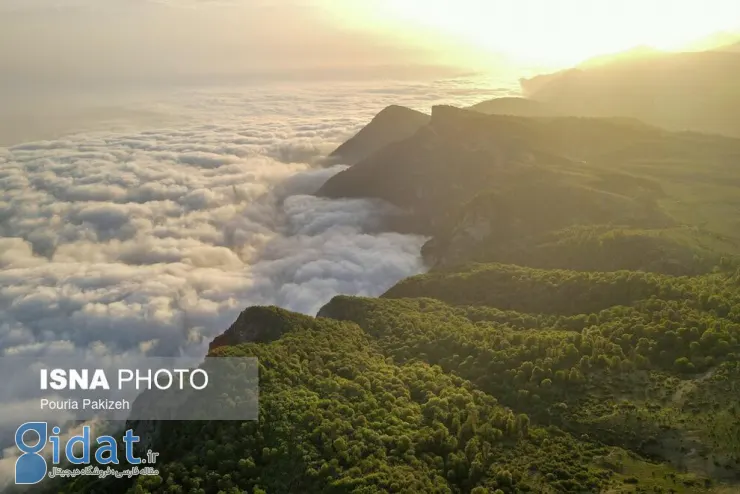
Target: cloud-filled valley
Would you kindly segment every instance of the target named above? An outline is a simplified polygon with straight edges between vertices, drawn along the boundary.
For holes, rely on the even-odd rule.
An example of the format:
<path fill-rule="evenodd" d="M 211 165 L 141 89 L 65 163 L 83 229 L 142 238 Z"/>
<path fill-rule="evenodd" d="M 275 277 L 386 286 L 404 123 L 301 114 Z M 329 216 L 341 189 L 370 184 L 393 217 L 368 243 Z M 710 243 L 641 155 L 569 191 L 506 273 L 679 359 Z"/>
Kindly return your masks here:
<path fill-rule="evenodd" d="M 3 312 L 0 346 L 7 352 L 58 352 L 70 346 L 81 349 L 104 344 L 111 353 L 123 352 L 149 341 L 152 352 L 168 355 L 191 348 L 201 353 L 208 338 L 224 330 L 244 307 L 251 304 L 275 304 L 305 312 L 315 312 L 334 292 L 374 293 L 401 277 L 423 269 L 417 256 L 422 239 L 389 233 L 370 235 L 360 233 L 388 207 L 368 201 L 330 201 L 309 196 L 339 167 L 311 169 L 307 164 L 281 162 L 242 143 L 261 139 L 203 131 L 146 134 L 136 138 L 90 139 L 17 146 L 3 156 L 0 257 L 0 302 Z"/>
<path fill-rule="evenodd" d="M 88 133 L 0 148 L 0 350 L 6 354 L 131 353 L 202 355 L 210 339 L 227 328 L 241 310 L 253 304 L 272 304 L 311 314 L 337 293 L 377 295 L 400 279 L 424 269 L 418 252 L 425 238 L 378 231 L 378 221 L 394 210 L 388 205 L 366 200 L 326 200 L 310 195 L 342 165 L 325 168 L 314 163 L 391 101 L 423 109 L 441 101 L 467 105 L 474 96 L 468 81 L 431 84 L 401 83 L 388 92 L 351 84 L 327 96 L 319 87 L 303 90 L 206 91 L 180 98 L 182 112 L 190 122 L 172 128 L 123 133 Z"/>

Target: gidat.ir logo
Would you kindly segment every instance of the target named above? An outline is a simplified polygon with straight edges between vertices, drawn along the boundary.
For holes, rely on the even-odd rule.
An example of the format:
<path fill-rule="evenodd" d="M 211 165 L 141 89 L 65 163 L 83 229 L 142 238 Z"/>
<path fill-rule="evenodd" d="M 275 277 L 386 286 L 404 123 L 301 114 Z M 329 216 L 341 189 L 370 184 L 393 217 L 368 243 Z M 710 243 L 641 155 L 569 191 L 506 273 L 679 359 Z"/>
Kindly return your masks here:
<path fill-rule="evenodd" d="M 40 454 L 47 444 L 47 423 L 43 422 L 30 422 L 24 424 L 16 430 L 15 439 L 15 443 L 21 453 L 16 462 L 15 469 L 15 484 L 35 484 L 41 481 L 46 475 L 48 468 L 46 459 Z M 57 434 L 59 429 L 55 427 Z M 37 439 L 34 445 L 34 439 Z"/>
<path fill-rule="evenodd" d="M 118 442 L 114 437 L 107 435 L 102 435 L 95 438 L 95 452 L 91 455 L 93 445 L 90 426 L 83 426 L 81 435 L 72 436 L 66 443 L 65 447 L 61 448 L 60 433 L 60 428 L 55 426 L 51 430 L 52 435 L 48 435 L 48 424 L 44 422 L 26 422 L 18 428 L 15 435 L 15 444 L 21 454 L 16 460 L 15 471 L 15 483 L 21 485 L 37 484 L 47 475 L 49 467 L 48 460 L 42 453 L 47 445 L 51 444 L 51 461 L 52 465 L 58 465 L 64 461 L 72 465 L 89 465 L 93 455 L 95 463 L 102 466 L 118 465 Z M 134 444 L 138 442 L 140 438 L 129 428 L 122 437 L 127 464 L 138 465 L 144 463 L 141 459 L 133 454 Z M 147 452 L 149 463 L 154 463 L 157 453 Z"/>

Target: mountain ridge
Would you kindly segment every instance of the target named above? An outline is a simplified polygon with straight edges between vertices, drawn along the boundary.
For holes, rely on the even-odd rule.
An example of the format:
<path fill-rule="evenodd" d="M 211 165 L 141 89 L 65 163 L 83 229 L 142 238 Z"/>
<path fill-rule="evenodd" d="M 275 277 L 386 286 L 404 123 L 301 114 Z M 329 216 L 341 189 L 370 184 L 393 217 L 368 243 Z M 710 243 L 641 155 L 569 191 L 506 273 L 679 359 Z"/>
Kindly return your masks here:
<path fill-rule="evenodd" d="M 543 103 L 532 99 L 517 97 L 503 97 L 484 101 L 468 107 L 467 109 L 487 114 L 497 114 L 527 117 L 547 117 L 562 116 L 562 114 L 554 109 Z"/>
<path fill-rule="evenodd" d="M 345 164 L 354 165 L 374 152 L 389 144 L 409 137 L 429 121 L 429 115 L 398 105 L 390 105 L 379 112 L 373 119 L 356 134 L 342 144 L 327 157 L 330 162 L 338 162 Z"/>
<path fill-rule="evenodd" d="M 526 96 L 548 104 L 564 114 L 584 116 L 622 116 L 635 118 L 675 131 L 687 130 L 740 137 L 740 117 L 731 109 L 740 106 L 740 90 L 733 82 L 740 74 L 740 53 L 728 49 L 711 51 L 655 54 L 645 57 L 615 56 L 596 66 L 584 66 L 520 80 L 520 84 Z"/>
<path fill-rule="evenodd" d="M 740 139 L 670 131 L 629 119 L 562 116 L 529 117 L 484 113 L 442 105 L 434 107 L 426 123 L 402 139 L 368 138 L 360 148 L 369 155 L 325 183 L 318 193 L 330 197 L 371 197 L 385 199 L 409 212 L 403 231 L 421 230 L 432 237 L 422 250 L 426 260 L 436 259 L 428 273 L 401 280 L 378 298 L 335 296 L 313 317 L 274 307 L 249 307 L 210 345 L 209 356 L 256 357 L 260 363 L 260 419 L 250 423 L 130 423 L 161 455 L 160 476 L 127 479 L 71 479 L 49 484 L 49 492 L 162 493 L 189 489 L 194 492 L 321 492 L 352 493 L 409 492 L 495 494 L 562 492 L 726 494 L 740 488 L 740 412 L 736 400 L 740 374 L 740 242 L 732 235 L 739 225 L 727 213 L 738 206 Z"/>

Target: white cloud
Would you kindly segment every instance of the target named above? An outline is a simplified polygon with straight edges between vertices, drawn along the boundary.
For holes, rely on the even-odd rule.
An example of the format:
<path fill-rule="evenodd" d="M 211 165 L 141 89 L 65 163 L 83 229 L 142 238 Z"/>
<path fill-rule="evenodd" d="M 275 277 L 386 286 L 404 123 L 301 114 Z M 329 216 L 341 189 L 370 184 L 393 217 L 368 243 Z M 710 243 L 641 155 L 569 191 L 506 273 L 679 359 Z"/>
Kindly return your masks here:
<path fill-rule="evenodd" d="M 282 163 L 262 155 L 244 158 L 214 153 L 190 161 L 165 153 L 156 156 L 109 141 L 94 145 L 84 140 L 49 159 L 47 150 L 11 149 L 12 161 L 20 166 L 6 169 L 3 205 L 9 212 L 1 222 L 0 301 L 3 327 L 0 331 L 0 346 L 9 351 L 19 345 L 51 345 L 63 339 L 81 348 L 102 339 L 111 351 L 125 351 L 145 341 L 159 340 L 158 350 L 173 353 L 189 350 L 188 330 L 195 328 L 207 339 L 194 345 L 201 351 L 208 338 L 222 332 L 246 305 L 275 303 L 304 312 L 314 312 L 336 292 L 375 294 L 399 278 L 422 269 L 418 255 L 421 238 L 386 233 L 369 237 L 362 229 L 373 226 L 389 206 L 362 200 L 330 201 L 309 196 L 336 169 L 312 169 L 306 164 Z M 154 147 L 177 147 L 183 141 L 165 133 L 148 137 Z M 82 146 L 104 148 L 120 157 L 100 159 L 99 153 L 75 153 Z M 199 143 L 216 137 L 208 134 L 189 137 Z M 66 161 L 74 166 L 54 170 L 60 162 Z"/>
<path fill-rule="evenodd" d="M 157 103 L 189 118 L 191 124 L 127 133 L 101 132 L 20 144 L 0 151 L 0 351 L 53 350 L 62 342 L 82 349 L 100 340 L 112 352 L 130 351 L 147 342 L 149 352 L 201 354 L 210 338 L 225 330 L 244 307 L 254 304 L 275 304 L 312 314 L 335 293 L 378 294 L 399 279 L 423 269 L 419 255 L 423 238 L 378 232 L 380 217 L 393 211 L 389 205 L 365 200 L 330 201 L 309 195 L 342 167 L 320 168 L 315 163 L 383 107 L 396 102 L 424 110 L 441 101 L 467 105 L 479 99 L 476 81 L 458 80 L 433 83 L 399 83 L 383 88 L 353 83 L 336 84 L 330 97 L 320 85 L 252 87 L 246 89 L 177 91 Z"/>
<path fill-rule="evenodd" d="M 0 354 L 37 356 L 74 355 L 122 355 L 131 360 L 144 355 L 203 356 L 210 339 L 227 329 L 247 305 L 270 304 L 313 314 L 335 294 L 378 295 L 401 278 L 424 270 L 419 253 L 424 238 L 381 231 L 379 219 L 395 210 L 389 205 L 368 200 L 327 200 L 310 195 L 344 166 L 318 167 L 319 159 L 387 104 L 400 103 L 424 110 L 437 103 L 471 104 L 481 98 L 470 89 L 476 84 L 464 80 L 422 84 L 398 82 L 390 92 L 359 84 L 336 84 L 329 96 L 322 85 L 176 92 L 157 103 L 188 118 L 168 129 L 91 133 L 0 148 Z"/>

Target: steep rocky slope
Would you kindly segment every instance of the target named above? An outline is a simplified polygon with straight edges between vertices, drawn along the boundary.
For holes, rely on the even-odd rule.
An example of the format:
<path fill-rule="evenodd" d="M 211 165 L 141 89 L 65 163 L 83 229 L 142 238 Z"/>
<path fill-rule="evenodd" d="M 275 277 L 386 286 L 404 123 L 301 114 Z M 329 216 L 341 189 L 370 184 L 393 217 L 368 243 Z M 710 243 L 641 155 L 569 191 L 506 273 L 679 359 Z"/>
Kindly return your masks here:
<path fill-rule="evenodd" d="M 329 197 L 378 197 L 415 212 L 414 227 L 429 231 L 446 224 L 458 207 L 481 192 L 510 181 L 526 181 L 533 177 L 550 179 L 547 175 L 577 166 L 580 161 L 617 149 L 646 138 L 660 138 L 662 131 L 644 126 L 612 121 L 584 121 L 573 118 L 554 120 L 535 120 L 512 116 L 486 115 L 452 107 L 438 106 L 433 108 L 431 122 L 409 138 L 389 145 L 329 180 L 317 193 Z"/>
<path fill-rule="evenodd" d="M 402 106 L 394 105 L 386 108 L 376 115 L 370 123 L 362 128 L 358 133 L 341 145 L 329 155 L 329 161 L 352 165 L 366 158 L 376 151 L 393 142 L 399 141 L 411 136 L 420 128 L 428 123 L 430 116 Z"/>
<path fill-rule="evenodd" d="M 575 269 L 643 269 L 680 274 L 704 273 L 726 256 L 737 256 L 740 245 L 734 233 L 740 224 L 728 216 L 720 216 L 717 208 L 736 208 L 740 203 L 732 197 L 733 183 L 740 183 L 740 169 L 733 164 L 740 155 L 740 141 L 723 137 L 669 132 L 629 119 L 560 117 L 538 118 L 492 115 L 442 106 L 433 108 L 431 122 L 406 140 L 391 144 L 328 181 L 318 193 L 330 197 L 381 197 L 411 213 L 401 228 L 434 236 L 423 252 L 430 264 L 450 265 L 468 260 L 510 262 Z M 686 194 L 687 181 L 694 181 L 694 194 Z"/>

